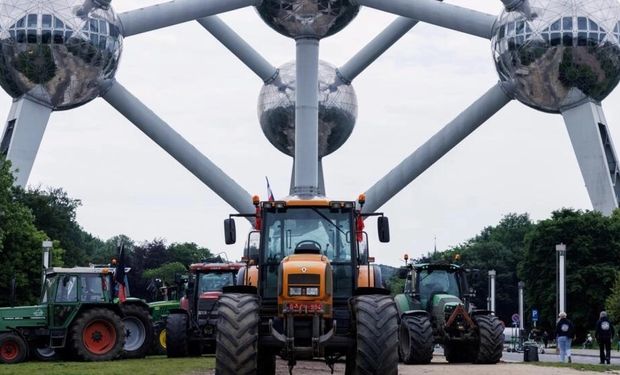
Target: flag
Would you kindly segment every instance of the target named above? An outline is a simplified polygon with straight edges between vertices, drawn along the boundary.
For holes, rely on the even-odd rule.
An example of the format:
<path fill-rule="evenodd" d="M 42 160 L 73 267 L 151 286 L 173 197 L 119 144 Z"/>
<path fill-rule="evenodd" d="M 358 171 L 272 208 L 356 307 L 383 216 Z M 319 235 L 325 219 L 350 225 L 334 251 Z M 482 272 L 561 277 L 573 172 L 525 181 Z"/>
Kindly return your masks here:
<path fill-rule="evenodd" d="M 114 277 L 116 282 L 118 286 L 118 297 L 121 303 L 126 302 L 126 294 L 125 271 L 125 262 L 124 245 L 122 242 L 119 247 L 118 254 L 118 258 Z"/>
<path fill-rule="evenodd" d="M 273 201 L 275 200 L 274 195 L 271 189 L 268 179 L 266 175 L 267 189 L 268 197 L 268 201 Z"/>

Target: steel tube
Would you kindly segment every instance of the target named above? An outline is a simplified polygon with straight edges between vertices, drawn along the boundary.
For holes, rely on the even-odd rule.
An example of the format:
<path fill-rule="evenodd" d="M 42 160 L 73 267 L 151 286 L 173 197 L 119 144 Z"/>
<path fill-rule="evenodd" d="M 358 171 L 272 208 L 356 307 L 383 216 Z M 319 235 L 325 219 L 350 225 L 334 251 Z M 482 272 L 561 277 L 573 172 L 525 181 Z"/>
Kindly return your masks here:
<path fill-rule="evenodd" d="M 488 273 L 490 281 L 490 311 L 495 312 L 496 308 L 496 271 L 491 269 Z"/>
<path fill-rule="evenodd" d="M 374 212 L 393 197 L 427 169 L 473 132 L 481 125 L 512 100 L 505 91 L 512 89 L 508 84 L 498 83 L 468 108 L 426 142 L 373 186 L 366 193 L 366 203 L 364 207 L 364 212 Z"/>
<path fill-rule="evenodd" d="M 123 115 L 157 144 L 210 188 L 225 201 L 240 213 L 252 213 L 255 209 L 252 204 L 251 195 L 240 186 L 191 144 L 135 97 L 118 82 L 114 82 L 102 96 L 108 103 Z"/>
<path fill-rule="evenodd" d="M 294 192 L 299 195 L 317 195 L 319 191 L 318 178 L 318 168 L 319 161 L 318 146 L 318 113 L 319 109 L 318 96 L 319 39 L 305 38 L 296 40 L 296 95 L 295 128 L 295 181 Z"/>
<path fill-rule="evenodd" d="M 521 333 L 524 329 L 524 282 L 520 282 L 518 283 L 519 313 L 519 326 Z"/>
<path fill-rule="evenodd" d="M 358 4 L 428 23 L 462 32 L 487 39 L 491 39 L 493 35 L 493 29 L 497 16 L 433 0 L 353 0 Z"/>
<path fill-rule="evenodd" d="M 419 22 L 406 17 L 399 17 L 394 21 L 382 32 L 378 35 L 368 44 L 354 56 L 345 64 L 337 70 L 341 79 L 346 83 L 350 83 L 364 70 L 399 40 Z"/>
<path fill-rule="evenodd" d="M 118 15 L 122 25 L 122 35 L 126 37 L 158 29 L 225 12 L 249 6 L 256 5 L 257 0 L 175 0 L 168 2 L 154 5 L 125 12 Z"/>
<path fill-rule="evenodd" d="M 211 16 L 196 20 L 198 22 L 247 66 L 253 71 L 265 82 L 272 81 L 279 71 L 260 54 L 254 49 L 240 36 L 217 16 Z"/>

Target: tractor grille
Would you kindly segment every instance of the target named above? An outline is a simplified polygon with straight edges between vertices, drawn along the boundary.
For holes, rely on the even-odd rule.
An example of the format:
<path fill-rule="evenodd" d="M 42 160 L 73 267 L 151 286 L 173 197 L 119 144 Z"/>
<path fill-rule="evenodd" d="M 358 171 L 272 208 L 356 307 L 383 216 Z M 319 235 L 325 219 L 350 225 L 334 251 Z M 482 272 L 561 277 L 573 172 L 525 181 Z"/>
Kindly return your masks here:
<path fill-rule="evenodd" d="M 320 275 L 316 274 L 290 274 L 288 277 L 288 283 L 292 285 L 320 285 Z"/>

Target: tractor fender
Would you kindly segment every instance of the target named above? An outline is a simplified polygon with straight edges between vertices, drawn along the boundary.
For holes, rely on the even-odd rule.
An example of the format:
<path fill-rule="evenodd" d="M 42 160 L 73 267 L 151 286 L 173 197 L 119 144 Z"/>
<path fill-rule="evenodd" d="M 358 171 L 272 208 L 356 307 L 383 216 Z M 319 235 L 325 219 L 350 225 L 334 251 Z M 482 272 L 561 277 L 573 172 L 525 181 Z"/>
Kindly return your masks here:
<path fill-rule="evenodd" d="M 390 295 L 390 291 L 389 290 L 384 288 L 368 287 L 359 287 L 354 290 L 353 295 L 353 296 L 372 295 Z"/>
<path fill-rule="evenodd" d="M 396 294 L 398 295 L 394 296 L 394 300 L 396 304 L 399 316 L 402 316 L 404 312 L 411 310 L 411 307 L 409 298 L 404 294 Z"/>
<path fill-rule="evenodd" d="M 229 293 L 246 294 L 258 294 L 258 288 L 254 286 L 237 285 L 235 286 L 227 286 L 223 288 L 223 293 L 225 294 Z"/>
<path fill-rule="evenodd" d="M 403 317 L 414 316 L 425 316 L 429 318 L 430 319 L 431 318 L 431 314 L 428 312 L 424 310 L 410 310 L 402 313 L 401 318 Z"/>
<path fill-rule="evenodd" d="M 474 316 L 487 315 L 491 315 L 495 314 L 493 312 L 489 310 L 485 310 L 481 309 L 482 310 L 472 310 L 474 311 L 470 312 L 470 316 Z"/>
<path fill-rule="evenodd" d="M 143 300 L 139 299 L 129 299 L 127 300 L 120 305 L 122 306 L 126 306 L 133 305 L 138 306 L 144 309 L 149 312 L 150 315 L 152 312 L 152 308 L 146 303 Z M 125 315 L 120 315 L 123 316 Z"/>

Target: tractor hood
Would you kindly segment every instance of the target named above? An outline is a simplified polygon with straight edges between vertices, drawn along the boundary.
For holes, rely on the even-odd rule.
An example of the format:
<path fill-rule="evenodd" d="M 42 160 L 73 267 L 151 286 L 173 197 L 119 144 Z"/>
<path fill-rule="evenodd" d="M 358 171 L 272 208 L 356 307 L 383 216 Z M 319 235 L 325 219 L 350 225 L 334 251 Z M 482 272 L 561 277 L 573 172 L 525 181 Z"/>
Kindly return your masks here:
<path fill-rule="evenodd" d="M 29 326 L 27 327 L 46 326 L 47 324 L 47 306 L 41 305 L 34 306 L 8 307 L 0 308 L 0 330 L 4 330 L 8 328 Z"/>
<path fill-rule="evenodd" d="M 209 292 L 205 292 L 201 293 L 199 299 L 202 300 L 218 300 L 222 293 L 221 291 L 213 291 Z"/>
<path fill-rule="evenodd" d="M 453 295 L 445 294 L 438 294 L 433 297 L 432 304 L 433 312 L 433 316 L 438 317 L 442 317 L 447 320 L 446 315 L 449 316 L 454 310 L 457 306 L 462 304 L 462 301 L 457 297 Z"/>

